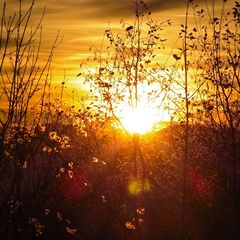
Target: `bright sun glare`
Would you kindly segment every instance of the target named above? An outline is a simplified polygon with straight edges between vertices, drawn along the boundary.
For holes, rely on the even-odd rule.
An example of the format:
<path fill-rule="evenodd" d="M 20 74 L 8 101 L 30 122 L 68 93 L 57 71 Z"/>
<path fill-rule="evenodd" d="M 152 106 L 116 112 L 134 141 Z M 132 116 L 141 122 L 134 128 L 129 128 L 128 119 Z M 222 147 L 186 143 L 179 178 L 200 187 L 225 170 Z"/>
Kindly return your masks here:
<path fill-rule="evenodd" d="M 133 88 L 130 92 L 126 91 L 125 95 L 119 100 L 118 98 L 111 101 L 111 107 L 114 111 L 114 115 L 119 119 L 121 123 L 120 125 L 118 121 L 114 123 L 114 126 L 118 128 L 124 128 L 128 133 L 144 134 L 148 133 L 152 131 L 166 127 L 166 123 L 170 121 L 170 111 L 165 109 L 170 109 L 170 102 L 166 100 L 164 91 L 161 91 L 161 86 L 159 83 L 155 83 L 149 84 L 147 80 L 138 84 L 137 104 L 135 98 L 135 93 Z M 113 96 L 119 94 L 114 87 L 109 90 Z M 99 99 L 102 99 L 102 97 L 97 87 L 94 97 L 99 95 Z M 121 86 L 118 85 L 115 87 L 120 89 L 121 92 Z M 105 106 L 106 102 L 104 97 L 103 103 Z M 125 90 L 125 84 L 124 87 L 124 92 Z M 138 106 L 131 106 L 136 105 Z M 168 108 L 165 107 L 168 106 Z"/>
<path fill-rule="evenodd" d="M 157 120 L 156 115 L 155 117 L 154 111 L 145 107 L 140 107 L 136 108 L 129 108 L 122 112 L 121 121 L 124 127 L 128 132 L 135 133 L 143 134 L 147 132 L 151 131 L 154 125 Z"/>
<path fill-rule="evenodd" d="M 139 97 L 139 101 L 137 107 L 133 107 L 129 106 L 128 101 L 124 101 L 119 104 L 117 108 L 116 114 L 118 118 L 119 118 L 124 129 L 130 133 L 145 134 L 157 129 L 164 127 L 166 122 L 170 122 L 170 113 L 163 107 L 165 106 L 158 104 L 163 102 L 163 95 L 159 95 L 149 102 L 148 96 L 148 92 L 146 92 L 147 87 L 145 87 L 145 92 L 143 89 Z"/>
<path fill-rule="evenodd" d="M 160 89 L 160 87 L 157 83 L 150 85 L 146 81 L 138 85 L 138 101 L 137 106 L 129 106 L 133 104 L 128 103 L 133 101 L 128 101 L 132 96 L 126 95 L 124 100 L 117 106 L 116 111 L 117 116 L 120 120 L 123 127 L 130 133 L 145 134 L 151 132 L 157 128 L 161 128 L 164 124 L 161 123 L 166 122 L 170 122 L 170 117 L 169 113 L 165 108 L 163 103 L 164 101 L 164 93 L 160 93 L 156 90 Z"/>

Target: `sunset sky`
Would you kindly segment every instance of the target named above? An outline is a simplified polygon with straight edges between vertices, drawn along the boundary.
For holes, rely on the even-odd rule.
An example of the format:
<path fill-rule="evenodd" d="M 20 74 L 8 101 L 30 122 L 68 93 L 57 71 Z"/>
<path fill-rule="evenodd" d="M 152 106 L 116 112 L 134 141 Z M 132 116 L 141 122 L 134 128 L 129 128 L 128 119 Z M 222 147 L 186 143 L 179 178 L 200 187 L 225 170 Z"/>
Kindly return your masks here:
<path fill-rule="evenodd" d="M 56 51 L 53 63 L 53 74 L 58 78 L 63 78 L 65 70 L 66 78 L 73 82 L 78 81 L 76 77 L 80 70 L 80 63 L 91 54 L 90 47 L 99 47 L 102 41 L 104 32 L 110 24 L 112 29 L 116 29 L 120 27 L 120 22 L 123 18 L 129 24 L 132 22 L 134 14 L 134 5 L 131 0 L 123 0 L 119 1 L 109 0 L 36 0 L 33 15 L 34 20 L 39 19 L 45 6 L 47 8 L 43 22 L 43 37 L 44 47 L 50 47 L 58 32 L 63 37 L 63 41 Z M 152 14 L 153 19 L 160 22 L 169 19 L 173 22 L 172 26 L 167 26 L 162 33 L 168 40 L 166 44 L 166 52 L 175 47 L 180 25 L 184 23 L 185 1 L 173 0 L 144 0 Z M 18 0 L 7 0 L 8 9 L 11 11 L 18 8 Z M 27 4 L 32 0 L 24 0 L 23 3 Z M 206 2 L 202 0 L 201 2 Z"/>

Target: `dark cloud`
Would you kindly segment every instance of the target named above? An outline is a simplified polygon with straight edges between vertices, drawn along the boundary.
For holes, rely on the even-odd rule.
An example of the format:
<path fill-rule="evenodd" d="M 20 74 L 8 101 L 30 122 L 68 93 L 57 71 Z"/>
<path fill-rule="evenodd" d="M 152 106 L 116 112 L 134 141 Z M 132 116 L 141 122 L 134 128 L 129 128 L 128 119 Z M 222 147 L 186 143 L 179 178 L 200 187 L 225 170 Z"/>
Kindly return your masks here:
<path fill-rule="evenodd" d="M 78 14 L 79 17 L 83 16 L 88 17 L 96 18 L 109 17 L 122 17 L 131 16 L 134 12 L 134 3 L 130 0 L 123 0 L 119 1 L 111 0 L 57 0 L 59 1 L 53 0 L 46 0 L 46 5 L 49 13 L 53 13 L 57 11 L 64 12 L 71 12 L 74 16 Z M 164 10 L 177 8 L 185 6 L 185 1 L 174 0 L 146 0 L 145 2 L 148 7 L 150 11 L 154 12 Z"/>
<path fill-rule="evenodd" d="M 60 15 L 71 15 L 74 17 L 78 16 L 79 18 L 84 17 L 95 18 L 118 17 L 122 17 L 131 16 L 134 12 L 134 1 L 130 0 L 122 0 L 118 1 L 112 0 L 35 0 L 36 4 L 34 5 L 46 5 L 49 14 L 56 14 L 60 17 Z M 175 0 L 144 0 L 150 11 L 154 13 L 169 10 L 182 9 L 184 15 L 184 10 L 186 6 L 187 1 Z M 11 0 L 6 2 L 17 6 L 17 2 L 20 0 Z M 33 0 L 24 0 L 23 3 L 28 4 Z M 206 2 L 206 0 L 197 0 L 196 3 Z M 216 2 L 220 2 L 223 0 L 216 0 Z"/>
<path fill-rule="evenodd" d="M 56 15 L 56 18 L 60 18 L 64 17 L 71 18 L 90 18 L 94 19 L 99 18 L 122 18 L 134 15 L 135 8 L 134 4 L 132 0 L 123 0 L 119 1 L 111 0 L 35 0 L 37 6 L 46 6 L 47 10 L 47 14 L 52 15 Z M 186 1 L 174 0 L 144 0 L 150 11 L 154 13 L 162 11 L 175 9 L 177 8 L 185 9 Z M 19 0 L 12 0 L 7 3 L 11 3 L 11 6 L 15 5 L 17 7 Z M 24 0 L 24 4 L 29 4 L 32 0 Z M 197 2 L 202 1 L 204 0 L 200 0 Z"/>
<path fill-rule="evenodd" d="M 47 46 L 51 45 L 59 29 L 60 35 L 64 37 L 61 45 L 56 51 L 56 64 L 55 62 L 56 70 L 61 76 L 63 68 L 72 72 L 73 67 L 74 68 L 78 69 L 79 65 L 76 63 L 89 54 L 89 47 L 94 46 L 99 46 L 102 41 L 102 37 L 105 30 L 108 26 L 108 20 L 110 23 L 111 27 L 116 29 L 120 26 L 119 21 L 122 19 L 126 19 L 126 21 L 131 21 L 128 19 L 134 15 L 135 8 L 132 0 L 78 0 L 35 0 L 35 7 L 34 5 L 32 20 L 30 25 L 34 27 L 41 16 L 44 7 L 46 6 L 46 13 L 43 22 L 43 30 L 44 46 L 47 50 Z M 184 17 L 187 0 L 144 0 L 149 9 L 154 14 L 152 18 L 159 21 L 161 20 L 172 19 L 174 23 L 170 28 L 163 32 L 165 38 L 170 39 L 173 43 L 166 47 L 166 51 L 174 45 L 177 38 L 180 24 L 184 21 Z M 19 0 L 6 0 L 8 6 L 9 12 L 17 11 Z M 32 0 L 23 0 L 26 7 Z M 195 0 L 198 2 L 205 2 L 205 0 Z M 217 2 L 224 1 L 222 0 L 214 0 Z M 0 0 L 0 4 L 5 0 Z"/>
<path fill-rule="evenodd" d="M 50 14 L 59 14 L 70 15 L 74 17 L 78 16 L 78 18 L 81 18 L 86 17 L 95 19 L 96 18 L 108 17 L 117 16 L 126 16 L 131 14 L 132 12 L 132 7 L 133 9 L 131 2 L 127 0 L 123 0 L 118 2 L 113 0 L 112 1 L 108 0 L 98 0 L 100 1 L 92 0 L 59 0 L 57 1 L 53 0 L 49 0 L 51 1 L 46 1 L 47 12 Z"/>
<path fill-rule="evenodd" d="M 185 8 L 186 4 L 187 1 L 171 0 L 147 0 L 146 3 L 151 11 L 160 11 L 173 9 L 180 8 Z"/>

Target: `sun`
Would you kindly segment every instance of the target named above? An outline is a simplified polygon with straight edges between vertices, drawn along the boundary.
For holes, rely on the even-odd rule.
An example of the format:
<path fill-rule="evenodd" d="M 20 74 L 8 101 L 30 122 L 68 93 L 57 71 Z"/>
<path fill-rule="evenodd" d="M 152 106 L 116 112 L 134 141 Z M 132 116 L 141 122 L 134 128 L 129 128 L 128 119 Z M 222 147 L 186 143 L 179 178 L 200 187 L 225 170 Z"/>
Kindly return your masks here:
<path fill-rule="evenodd" d="M 122 111 L 120 115 L 120 119 L 123 126 L 127 131 L 131 133 L 144 134 L 153 130 L 155 124 L 158 120 L 157 115 L 156 117 L 156 112 L 152 109 L 146 106 L 139 106 L 136 108 L 127 108 Z"/>
<path fill-rule="evenodd" d="M 170 112 L 166 110 L 166 105 L 170 107 L 170 104 L 164 98 L 164 94 L 157 94 L 153 95 L 153 91 L 159 90 L 159 85 L 154 85 L 150 86 L 147 84 L 142 83 L 142 85 L 138 86 L 139 91 L 138 94 L 138 102 L 134 104 L 133 102 L 132 96 L 125 96 L 125 99 L 116 105 L 116 109 L 115 114 L 122 124 L 120 124 L 128 133 L 134 134 L 134 133 L 143 135 L 164 127 L 166 122 L 170 122 L 171 117 L 170 116 Z M 165 100 L 165 106 L 163 103 Z"/>

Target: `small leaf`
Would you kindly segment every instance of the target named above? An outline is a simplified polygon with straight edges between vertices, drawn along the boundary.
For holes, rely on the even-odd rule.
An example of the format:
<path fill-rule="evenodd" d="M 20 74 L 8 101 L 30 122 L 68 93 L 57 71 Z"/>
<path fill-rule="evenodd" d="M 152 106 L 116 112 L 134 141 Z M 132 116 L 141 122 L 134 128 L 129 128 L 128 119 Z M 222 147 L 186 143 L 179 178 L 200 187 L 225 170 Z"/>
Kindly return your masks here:
<path fill-rule="evenodd" d="M 126 28 L 126 31 L 129 31 L 133 29 L 133 26 L 130 26 Z"/>
<path fill-rule="evenodd" d="M 177 60 L 177 61 L 181 59 L 182 58 L 177 55 L 178 54 L 173 54 L 173 58 Z"/>

